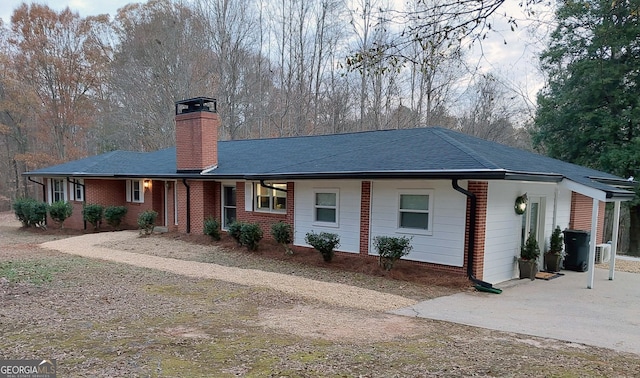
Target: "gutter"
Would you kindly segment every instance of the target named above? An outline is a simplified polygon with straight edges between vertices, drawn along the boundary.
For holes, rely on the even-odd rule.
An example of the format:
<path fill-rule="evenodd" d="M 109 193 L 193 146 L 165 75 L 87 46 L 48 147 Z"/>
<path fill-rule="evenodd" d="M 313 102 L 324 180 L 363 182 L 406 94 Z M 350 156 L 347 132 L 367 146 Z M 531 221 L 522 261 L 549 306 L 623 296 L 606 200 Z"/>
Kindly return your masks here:
<path fill-rule="evenodd" d="M 183 177 L 182 181 L 186 188 L 186 233 L 189 234 L 190 232 L 191 210 L 190 205 L 190 187 L 187 183 L 187 179 Z"/>
<path fill-rule="evenodd" d="M 476 219 L 477 211 L 477 198 L 475 194 L 463 188 L 458 185 L 458 179 L 452 179 L 452 185 L 453 189 L 467 196 L 470 201 L 469 230 L 467 260 L 467 276 L 476 285 L 476 289 L 484 291 L 490 291 L 498 294 L 502 292 L 502 290 L 493 287 L 493 285 L 487 282 L 477 279 L 473 273 L 473 252 L 475 248 Z"/>

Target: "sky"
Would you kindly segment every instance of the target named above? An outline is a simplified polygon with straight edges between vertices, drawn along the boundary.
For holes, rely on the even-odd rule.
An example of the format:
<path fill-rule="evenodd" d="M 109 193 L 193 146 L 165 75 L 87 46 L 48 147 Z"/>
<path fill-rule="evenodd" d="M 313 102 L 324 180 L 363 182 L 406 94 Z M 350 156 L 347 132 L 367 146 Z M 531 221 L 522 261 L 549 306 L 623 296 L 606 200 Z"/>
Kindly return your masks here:
<path fill-rule="evenodd" d="M 506 0 L 505 4 L 499 10 L 500 15 L 506 13 L 519 19 L 518 28 L 512 32 L 503 17 L 496 17 L 492 22 L 492 27 L 499 32 L 490 33 L 488 38 L 483 41 L 472 45 L 468 55 L 469 65 L 481 73 L 491 73 L 498 74 L 501 80 L 511 87 L 526 94 L 531 101 L 535 101 L 535 94 L 542 88 L 544 81 L 542 76 L 538 69 L 538 55 L 544 46 L 544 41 L 539 40 L 547 34 L 543 27 L 538 29 L 536 36 L 531 36 L 531 29 L 527 28 L 528 22 L 523 20 L 525 16 L 522 10 L 518 5 L 519 0 Z M 71 10 L 76 11 L 83 17 L 106 13 L 114 17 L 118 9 L 127 4 L 134 2 L 144 2 L 133 0 L 33 0 L 29 2 L 45 4 L 58 11 L 68 6 Z M 0 17 L 7 26 L 14 9 L 22 4 L 25 0 L 1 0 Z M 552 18 L 551 11 L 547 8 L 538 8 L 536 15 L 544 19 Z"/>

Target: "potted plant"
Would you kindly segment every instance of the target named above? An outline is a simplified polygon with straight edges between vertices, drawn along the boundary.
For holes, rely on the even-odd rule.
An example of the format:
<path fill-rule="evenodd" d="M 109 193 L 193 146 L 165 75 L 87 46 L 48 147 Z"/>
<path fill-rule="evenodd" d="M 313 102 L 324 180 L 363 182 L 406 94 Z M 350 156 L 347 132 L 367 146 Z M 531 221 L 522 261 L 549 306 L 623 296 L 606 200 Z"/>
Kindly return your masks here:
<path fill-rule="evenodd" d="M 529 236 L 521 250 L 520 258 L 518 259 L 520 274 L 520 279 L 527 278 L 534 280 L 536 275 L 538 272 L 538 266 L 537 259 L 540 254 L 540 250 L 534 234 Z"/>
<path fill-rule="evenodd" d="M 546 271 L 551 272 L 556 272 L 560 271 L 561 262 L 564 255 L 563 252 L 563 239 L 562 232 L 559 226 L 556 226 L 550 238 L 549 251 L 544 255 L 544 259 Z"/>

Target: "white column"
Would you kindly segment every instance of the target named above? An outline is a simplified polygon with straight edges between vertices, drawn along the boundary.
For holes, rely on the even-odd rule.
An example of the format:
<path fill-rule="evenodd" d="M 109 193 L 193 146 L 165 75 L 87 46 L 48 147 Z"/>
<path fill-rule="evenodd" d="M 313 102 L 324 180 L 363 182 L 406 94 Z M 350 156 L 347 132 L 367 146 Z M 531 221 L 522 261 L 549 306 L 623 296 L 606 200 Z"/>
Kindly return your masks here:
<path fill-rule="evenodd" d="M 587 288 L 591 289 L 593 288 L 595 265 L 595 256 L 596 236 L 598 225 L 598 218 L 599 202 L 597 199 L 593 199 L 592 215 L 591 230 L 589 248 L 587 284 Z"/>
<path fill-rule="evenodd" d="M 609 280 L 613 280 L 615 271 L 615 263 L 617 251 L 618 238 L 619 236 L 620 209 L 621 201 L 615 201 L 614 203 L 613 230 L 612 234 L 611 255 L 609 265 Z"/>

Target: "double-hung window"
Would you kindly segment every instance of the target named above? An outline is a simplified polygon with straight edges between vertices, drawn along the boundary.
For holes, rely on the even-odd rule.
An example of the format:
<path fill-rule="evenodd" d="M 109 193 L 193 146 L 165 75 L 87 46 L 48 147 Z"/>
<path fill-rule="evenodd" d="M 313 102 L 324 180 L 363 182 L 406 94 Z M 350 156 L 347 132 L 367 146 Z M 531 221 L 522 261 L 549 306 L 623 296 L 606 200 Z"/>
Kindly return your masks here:
<path fill-rule="evenodd" d="M 286 186 L 285 182 L 280 184 L 269 184 L 270 187 L 266 187 L 256 183 L 256 191 L 255 208 L 257 211 L 270 212 L 286 212 Z"/>
<path fill-rule="evenodd" d="M 400 232 L 415 233 L 426 233 L 428 234 L 432 232 L 432 205 L 433 195 L 432 191 L 424 190 L 416 190 L 414 191 L 404 191 L 399 193 L 398 202 L 399 200 L 398 227 Z"/>
<path fill-rule="evenodd" d="M 51 202 L 66 201 L 66 186 L 65 179 L 51 179 Z"/>
<path fill-rule="evenodd" d="M 144 189 L 143 180 L 126 180 L 126 202 L 143 203 L 144 201 Z"/>
<path fill-rule="evenodd" d="M 84 200 L 84 180 L 82 179 L 75 179 L 72 183 L 71 181 L 72 192 L 71 196 L 73 200 L 81 202 Z"/>
<path fill-rule="evenodd" d="M 323 225 L 337 226 L 339 218 L 339 191 L 336 189 L 318 189 L 314 191 L 314 222 Z"/>

